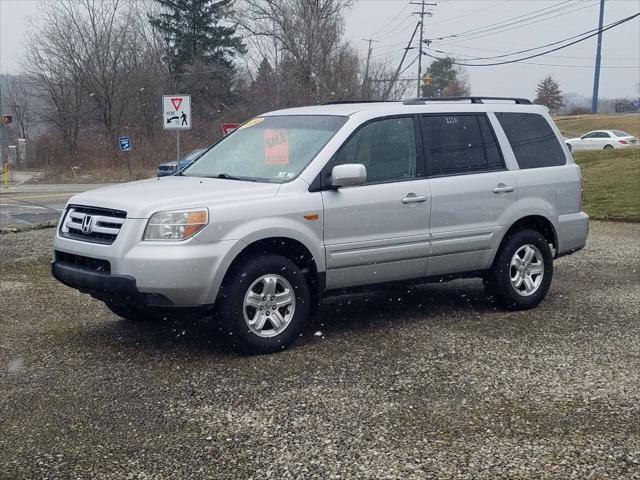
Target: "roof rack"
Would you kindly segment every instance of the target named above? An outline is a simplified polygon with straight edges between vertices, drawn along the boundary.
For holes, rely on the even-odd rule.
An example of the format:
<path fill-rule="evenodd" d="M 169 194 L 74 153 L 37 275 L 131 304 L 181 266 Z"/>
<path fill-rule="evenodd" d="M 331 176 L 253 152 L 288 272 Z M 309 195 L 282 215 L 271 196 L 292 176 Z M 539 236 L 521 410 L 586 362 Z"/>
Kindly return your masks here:
<path fill-rule="evenodd" d="M 462 101 L 467 100 L 475 104 L 480 104 L 484 103 L 484 100 L 510 101 L 520 105 L 532 105 L 531 100 L 525 98 L 505 97 L 468 96 L 462 96 L 458 97 L 419 97 L 410 99 L 403 101 L 403 104 L 408 105 L 424 104 L 427 102 L 452 101 Z"/>
<path fill-rule="evenodd" d="M 384 100 L 345 100 L 341 101 L 331 101 L 320 104 L 323 105 L 330 105 L 349 104 L 370 103 L 391 103 L 394 101 Z"/>

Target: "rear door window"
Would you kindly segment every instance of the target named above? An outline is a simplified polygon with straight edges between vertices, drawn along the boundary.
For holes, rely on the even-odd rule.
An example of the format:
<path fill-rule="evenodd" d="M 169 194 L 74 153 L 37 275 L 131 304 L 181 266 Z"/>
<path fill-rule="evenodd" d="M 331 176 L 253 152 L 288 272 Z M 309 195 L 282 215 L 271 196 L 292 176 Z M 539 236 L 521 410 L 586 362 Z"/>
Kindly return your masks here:
<path fill-rule="evenodd" d="M 509 141 L 520 168 L 525 169 L 565 165 L 566 161 L 565 153 L 549 123 L 542 115 L 525 113 L 495 113 Z"/>
<path fill-rule="evenodd" d="M 425 145 L 428 155 L 432 176 L 455 175 L 505 169 L 500 149 L 485 115 L 465 114 L 442 115 L 425 115 L 421 117 L 421 124 Z"/>

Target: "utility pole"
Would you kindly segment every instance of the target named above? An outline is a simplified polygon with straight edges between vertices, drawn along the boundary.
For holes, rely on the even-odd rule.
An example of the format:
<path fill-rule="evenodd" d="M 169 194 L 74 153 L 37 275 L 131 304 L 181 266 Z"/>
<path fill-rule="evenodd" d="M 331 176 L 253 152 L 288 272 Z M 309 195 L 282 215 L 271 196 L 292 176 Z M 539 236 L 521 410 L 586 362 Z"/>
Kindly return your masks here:
<path fill-rule="evenodd" d="M 417 93 L 417 97 L 421 97 L 421 86 L 422 64 L 423 47 L 424 39 L 424 19 L 425 15 L 432 16 L 432 11 L 426 11 L 424 7 L 431 6 L 437 6 L 437 3 L 426 3 L 425 0 L 420 0 L 420 2 L 410 2 L 410 4 L 415 5 L 420 5 L 421 9 L 420 12 L 414 12 L 413 14 L 420 16 L 420 37 L 419 41 L 418 64 Z"/>
<path fill-rule="evenodd" d="M 399 77 L 404 62 L 406 58 L 407 54 L 410 49 L 417 31 L 420 25 L 419 21 L 415 27 L 411 37 L 407 45 L 404 50 L 404 54 L 403 55 L 400 63 L 392 79 L 384 93 L 382 99 L 384 101 L 386 101 Z"/>
<path fill-rule="evenodd" d="M 365 73 L 362 85 L 361 95 L 361 99 L 366 100 L 365 91 L 367 92 L 367 98 L 368 96 L 368 88 L 369 72 L 370 60 L 372 52 L 372 48 L 371 46 L 372 42 L 378 43 L 378 41 L 371 38 L 367 39 L 361 39 L 368 42 L 368 51 L 366 63 Z"/>
<path fill-rule="evenodd" d="M 600 0 L 599 24 L 599 28 L 597 40 L 597 49 L 596 54 L 594 78 L 591 110 L 593 114 L 597 113 L 598 109 L 599 83 L 600 79 L 601 61 L 602 37 L 602 32 L 604 21 L 605 0 Z"/>
<path fill-rule="evenodd" d="M 2 156 L 3 150 L 2 151 L 3 145 L 3 140 L 4 120 L 2 108 L 3 107 L 2 100 L 2 91 L 3 83 L 1 78 L 0 81 L 0 168 L 4 169 L 4 164 Z"/>

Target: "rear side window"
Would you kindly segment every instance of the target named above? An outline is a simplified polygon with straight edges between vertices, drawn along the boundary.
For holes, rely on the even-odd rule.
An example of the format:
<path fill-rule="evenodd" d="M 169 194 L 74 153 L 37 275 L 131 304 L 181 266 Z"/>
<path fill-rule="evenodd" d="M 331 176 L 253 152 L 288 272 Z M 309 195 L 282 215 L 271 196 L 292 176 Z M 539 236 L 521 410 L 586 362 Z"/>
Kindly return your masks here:
<path fill-rule="evenodd" d="M 551 127 L 543 116 L 538 114 L 518 113 L 495 113 L 509 141 L 520 168 L 525 169 L 547 167 L 564 165 L 566 161 L 564 151 Z"/>
<path fill-rule="evenodd" d="M 613 130 L 612 132 L 615 136 L 620 137 L 626 137 L 631 136 L 630 134 L 623 131 L 617 130 Z"/>
<path fill-rule="evenodd" d="M 453 175 L 503 169 L 504 165 L 500 150 L 485 115 L 450 115 L 429 115 L 421 117 L 421 125 L 426 148 L 428 152 L 432 176 Z"/>

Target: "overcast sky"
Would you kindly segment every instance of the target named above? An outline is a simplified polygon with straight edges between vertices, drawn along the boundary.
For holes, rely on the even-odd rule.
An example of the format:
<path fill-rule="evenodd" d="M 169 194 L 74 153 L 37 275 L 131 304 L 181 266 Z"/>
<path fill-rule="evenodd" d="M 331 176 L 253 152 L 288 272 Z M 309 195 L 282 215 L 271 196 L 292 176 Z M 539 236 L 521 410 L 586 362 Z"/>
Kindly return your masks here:
<path fill-rule="evenodd" d="M 596 42 L 595 37 L 574 46 L 530 61 L 537 64 L 518 63 L 504 66 L 480 67 L 466 67 L 473 94 L 522 96 L 533 97 L 537 82 L 549 73 L 558 80 L 564 92 L 591 96 Z M 432 43 L 431 48 L 464 56 L 487 57 L 526 49 L 560 40 L 597 27 L 599 0 L 565 2 L 568 8 L 553 14 L 558 16 L 529 25 L 520 25 L 510 30 L 464 41 L 453 38 Z M 346 12 L 346 37 L 362 54 L 366 54 L 366 45 L 362 38 L 373 38 L 380 41 L 373 44 L 373 56 L 375 60 L 385 60 L 397 66 L 418 18 L 410 13 L 418 9 L 407 0 L 357 0 L 351 9 Z M 564 2 L 560 0 L 428 0 L 439 5 L 431 8 L 434 15 L 425 21 L 425 38 L 435 38 L 467 31 L 493 24 L 537 10 L 548 11 Z M 601 97 L 639 96 L 640 75 L 640 18 L 603 33 L 603 68 L 601 78 Z M 19 62 L 24 50 L 25 34 L 28 28 L 28 16 L 38 21 L 38 0 L 0 0 L 0 73 L 16 73 L 19 69 Z M 605 25 L 640 11 L 640 0 L 606 0 Z M 417 63 L 403 74 L 404 78 L 417 76 Z M 414 60 L 416 54 L 414 50 L 409 52 L 408 61 Z M 557 15 L 570 10 L 576 10 L 563 15 Z"/>

